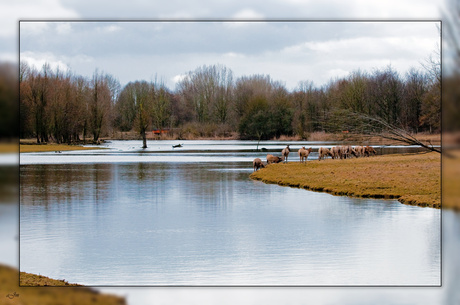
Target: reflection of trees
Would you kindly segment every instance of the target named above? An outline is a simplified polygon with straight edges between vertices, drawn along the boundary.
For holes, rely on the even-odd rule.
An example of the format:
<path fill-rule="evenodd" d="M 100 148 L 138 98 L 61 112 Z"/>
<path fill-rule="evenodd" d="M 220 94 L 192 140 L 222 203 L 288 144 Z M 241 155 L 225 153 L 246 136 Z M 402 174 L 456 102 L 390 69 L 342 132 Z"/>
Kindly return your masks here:
<path fill-rule="evenodd" d="M 61 165 L 35 165 L 21 166 L 21 185 L 20 189 L 21 203 L 28 205 L 46 205 L 60 203 L 73 203 L 94 200 L 96 203 L 106 201 L 111 197 L 112 185 L 112 170 L 110 164 L 74 165 L 63 164 Z"/>
<path fill-rule="evenodd" d="M 21 166 L 21 185 L 20 192 L 22 205 L 42 205 L 46 206 L 55 204 L 82 203 L 99 205 L 119 202 L 133 204 L 147 201 L 155 204 L 172 203 L 179 204 L 183 201 L 196 202 L 207 207 L 225 205 L 232 200 L 232 195 L 239 180 L 241 173 L 232 171 L 212 170 L 226 168 L 231 165 L 214 164 L 186 163 L 137 163 L 133 164 L 97 164 L 33 165 Z"/>
<path fill-rule="evenodd" d="M 232 197 L 239 179 L 238 176 L 242 173 L 222 170 L 228 168 L 229 164 L 223 165 L 219 163 L 214 164 L 179 164 L 175 167 L 178 172 L 177 174 L 183 178 L 180 182 L 181 186 L 177 186 L 181 189 L 182 196 L 187 200 L 198 200 L 199 203 L 203 204 L 203 207 L 224 207 L 227 203 L 233 201 Z M 214 169 L 221 169 L 219 170 L 212 170 Z"/>

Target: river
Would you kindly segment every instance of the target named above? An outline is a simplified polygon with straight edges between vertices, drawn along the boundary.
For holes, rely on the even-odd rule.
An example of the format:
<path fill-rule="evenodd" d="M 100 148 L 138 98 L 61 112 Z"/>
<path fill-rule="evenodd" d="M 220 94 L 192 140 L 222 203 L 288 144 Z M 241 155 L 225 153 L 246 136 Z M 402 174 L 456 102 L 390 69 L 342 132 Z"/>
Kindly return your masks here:
<path fill-rule="evenodd" d="M 285 146 L 284 142 L 261 142 L 259 148 L 265 148 L 264 152 L 254 152 L 257 143 L 248 141 L 149 141 L 149 149 L 140 149 L 141 141 L 114 141 L 103 144 L 104 150 L 20 154 L 20 270 L 87 285 L 156 286 L 268 286 L 440 286 L 441 279 L 441 210 L 404 205 L 394 200 L 357 199 L 267 184 L 249 179 L 254 157 L 264 158 L 268 151 L 278 153 Z M 292 148 L 330 146 L 335 143 L 313 143 L 290 142 Z M 377 148 L 379 153 L 415 151 L 415 147 Z M 313 152 L 307 162 L 316 162 L 317 155 Z M 179 148 L 172 148 L 177 144 L 184 144 Z"/>

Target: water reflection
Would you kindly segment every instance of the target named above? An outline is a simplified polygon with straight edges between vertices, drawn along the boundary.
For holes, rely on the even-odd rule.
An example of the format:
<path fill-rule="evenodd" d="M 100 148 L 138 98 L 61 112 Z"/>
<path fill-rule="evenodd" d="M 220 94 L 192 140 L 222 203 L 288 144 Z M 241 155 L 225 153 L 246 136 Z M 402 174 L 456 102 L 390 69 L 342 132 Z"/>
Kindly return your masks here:
<path fill-rule="evenodd" d="M 440 285 L 440 211 L 402 205 L 394 201 L 354 199 L 261 183 L 247 178 L 251 170 L 246 162 L 142 163 L 113 163 L 93 164 L 21 165 L 21 239 L 20 266 L 22 270 L 89 285 Z"/>

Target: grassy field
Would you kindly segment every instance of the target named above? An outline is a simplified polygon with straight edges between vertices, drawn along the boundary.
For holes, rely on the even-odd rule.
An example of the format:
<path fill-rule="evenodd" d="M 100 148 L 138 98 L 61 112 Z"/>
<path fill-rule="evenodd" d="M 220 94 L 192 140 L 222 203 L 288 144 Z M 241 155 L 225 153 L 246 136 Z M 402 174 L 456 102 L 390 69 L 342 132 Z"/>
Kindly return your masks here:
<path fill-rule="evenodd" d="M 456 158 L 443 158 L 442 167 L 442 180 L 443 208 L 451 208 L 460 212 L 460 149 L 448 151 Z"/>
<path fill-rule="evenodd" d="M 57 281 L 34 275 L 21 272 L 21 286 L 38 285 L 69 286 L 67 287 L 21 287 L 17 284 L 19 283 L 18 270 L 11 267 L 0 264 L 0 304 L 16 305 L 23 304 L 73 305 L 75 304 L 82 305 L 126 305 L 125 298 L 101 293 L 93 289 L 86 287 L 72 287 L 64 281 Z M 33 282 L 38 279 L 41 282 Z"/>
<path fill-rule="evenodd" d="M 341 160 L 335 160 L 329 159 L 321 161 L 309 161 L 305 164 L 295 162 L 272 164 L 263 169 L 251 174 L 250 178 L 269 183 L 273 183 L 285 186 L 299 187 L 315 191 L 322 191 L 337 195 L 343 195 L 359 197 L 398 199 L 401 203 L 439 208 L 441 204 L 441 156 L 437 153 L 421 153 L 423 154 L 389 155 Z"/>

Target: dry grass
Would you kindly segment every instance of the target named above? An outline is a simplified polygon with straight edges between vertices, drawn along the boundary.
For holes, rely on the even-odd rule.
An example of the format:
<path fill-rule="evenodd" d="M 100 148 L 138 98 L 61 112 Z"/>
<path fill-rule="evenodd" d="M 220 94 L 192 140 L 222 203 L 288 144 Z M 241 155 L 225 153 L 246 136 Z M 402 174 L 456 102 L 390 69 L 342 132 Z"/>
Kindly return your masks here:
<path fill-rule="evenodd" d="M 443 203 L 443 207 L 450 208 L 455 210 L 460 211 L 460 149 L 448 151 L 456 158 L 443 158 L 442 182 Z"/>
<path fill-rule="evenodd" d="M 34 287 L 35 286 L 83 286 L 81 285 L 75 284 L 71 284 L 67 282 L 64 280 L 56 280 L 45 276 L 28 273 L 24 272 L 20 272 L 20 286 L 30 286 Z"/>
<path fill-rule="evenodd" d="M 19 149 L 18 150 L 19 146 L 18 143 L 0 143 L 0 153 L 4 154 L 7 153 L 18 153 Z"/>
<path fill-rule="evenodd" d="M 4 265 L 0 265 L 0 304 L 15 304 L 13 305 L 26 304 L 71 305 L 75 304 L 82 305 L 96 304 L 103 305 L 122 305 L 126 304 L 125 299 L 117 296 L 100 293 L 88 287 L 33 287 L 22 287 L 18 286 L 19 281 L 18 270 Z M 38 276 L 21 272 L 21 286 L 36 286 L 43 282 L 37 283 L 33 282 Z M 56 286 L 69 286 L 71 285 L 65 285 L 63 281 L 57 281 L 49 279 L 47 283 Z M 23 284 L 25 279 L 28 284 Z"/>
<path fill-rule="evenodd" d="M 40 152 L 61 151 L 84 150 L 104 149 L 101 147 L 84 147 L 76 145 L 60 144 L 20 144 L 19 147 L 21 153 L 36 152 Z"/>
<path fill-rule="evenodd" d="M 364 158 L 341 160 L 310 161 L 305 164 L 294 162 L 286 164 L 272 164 L 261 170 L 252 174 L 251 178 L 268 183 L 273 183 L 285 186 L 299 187 L 315 191 L 322 191 L 337 195 L 344 195 L 358 197 L 397 199 L 402 203 L 422 206 L 441 207 L 441 192 L 440 188 L 441 172 L 440 153 L 426 153 L 424 154 L 398 155 L 389 155 Z"/>

